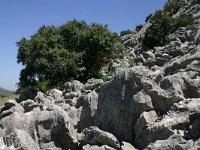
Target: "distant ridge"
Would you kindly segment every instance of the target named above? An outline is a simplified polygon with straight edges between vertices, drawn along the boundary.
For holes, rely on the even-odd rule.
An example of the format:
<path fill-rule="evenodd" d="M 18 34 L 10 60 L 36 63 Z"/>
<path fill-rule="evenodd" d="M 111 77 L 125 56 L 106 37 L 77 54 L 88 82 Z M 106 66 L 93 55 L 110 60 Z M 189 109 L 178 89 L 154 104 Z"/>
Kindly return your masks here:
<path fill-rule="evenodd" d="M 15 92 L 13 91 L 12 91 L 5 89 L 1 87 L 0 88 L 0 92 L 7 93 L 11 94 Z"/>

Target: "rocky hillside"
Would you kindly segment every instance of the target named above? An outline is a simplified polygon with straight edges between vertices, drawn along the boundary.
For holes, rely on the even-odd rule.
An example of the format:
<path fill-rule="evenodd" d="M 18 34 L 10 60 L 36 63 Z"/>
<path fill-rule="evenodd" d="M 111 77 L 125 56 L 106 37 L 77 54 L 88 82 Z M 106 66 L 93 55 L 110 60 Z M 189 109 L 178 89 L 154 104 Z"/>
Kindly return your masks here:
<path fill-rule="evenodd" d="M 163 46 L 143 51 L 142 44 L 139 39 L 150 26 L 149 22 L 139 31 L 122 37 L 125 44 L 130 43 L 127 47 L 127 55 L 123 60 L 119 60 L 113 76 L 110 81 L 104 82 L 100 79 L 90 79 L 84 85 L 78 81 L 67 82 L 60 90 L 55 89 L 49 90 L 45 93 L 32 91 L 30 88 L 23 91 L 18 101 L 10 100 L 0 109 L 0 149 L 5 150 L 15 149 L 22 150 L 105 150 L 132 150 L 136 149 L 157 150 L 164 149 L 196 150 L 200 149 L 200 44 L 200 5 L 199 0 L 183 0 L 181 7 L 173 16 L 175 18 L 181 14 L 190 14 L 194 16 L 195 20 L 193 24 L 179 29 L 174 33 L 169 35 L 169 42 Z M 131 67 L 127 60 L 134 59 L 135 66 Z"/>

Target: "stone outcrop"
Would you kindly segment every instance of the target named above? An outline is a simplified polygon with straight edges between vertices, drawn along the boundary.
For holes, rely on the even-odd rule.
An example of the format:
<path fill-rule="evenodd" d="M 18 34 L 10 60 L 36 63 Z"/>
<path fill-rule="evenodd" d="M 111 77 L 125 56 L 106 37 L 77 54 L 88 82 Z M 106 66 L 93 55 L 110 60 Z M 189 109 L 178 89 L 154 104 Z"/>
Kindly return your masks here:
<path fill-rule="evenodd" d="M 84 129 L 81 133 L 79 137 L 80 144 L 83 145 L 89 144 L 92 145 L 107 145 L 114 148 L 119 149 L 120 149 L 120 145 L 118 141 L 115 136 L 107 132 L 103 131 L 102 132 L 99 128 L 92 126 L 91 127 Z"/>
<path fill-rule="evenodd" d="M 127 59 L 134 59 L 135 65 L 133 66 L 127 65 L 127 60 L 121 60 L 123 65 L 114 64 L 116 68 L 112 78 L 105 82 L 100 79 L 90 79 L 84 84 L 76 80 L 65 83 L 61 89 L 51 89 L 44 93 L 35 91 L 32 89 L 25 89 L 18 100 L 9 100 L 0 109 L 0 149 L 5 150 L 15 149 L 26 150 L 45 150 L 49 149 L 56 150 L 130 150 L 139 149 L 154 150 L 167 149 L 196 150 L 200 149 L 200 44 L 199 46 L 200 38 L 200 4 L 198 0 L 183 0 L 183 5 L 173 18 L 185 13 L 192 14 L 195 18 L 194 24 L 181 28 L 169 36 L 169 43 L 164 46 L 155 48 L 147 51 L 142 50 L 141 43 L 138 38 L 144 35 L 145 30 L 150 26 L 149 22 L 138 32 L 128 35 L 122 37 L 124 44 L 127 44 Z"/>
<path fill-rule="evenodd" d="M 78 134 L 85 128 L 90 127 L 93 123 L 93 117 L 97 108 L 98 95 L 95 91 L 87 90 L 83 91 L 84 89 L 83 84 L 78 81 L 74 81 L 65 84 L 62 91 L 55 89 L 50 90 L 45 93 L 38 92 L 34 99 L 21 100 L 22 102 L 18 103 L 13 100 L 8 101 L 1 109 L 0 119 L 0 126 L 1 124 L 0 133 L 1 145 L 0 149 L 6 148 L 10 148 L 14 147 L 18 149 L 44 149 L 48 148 L 59 149 L 79 149 Z"/>

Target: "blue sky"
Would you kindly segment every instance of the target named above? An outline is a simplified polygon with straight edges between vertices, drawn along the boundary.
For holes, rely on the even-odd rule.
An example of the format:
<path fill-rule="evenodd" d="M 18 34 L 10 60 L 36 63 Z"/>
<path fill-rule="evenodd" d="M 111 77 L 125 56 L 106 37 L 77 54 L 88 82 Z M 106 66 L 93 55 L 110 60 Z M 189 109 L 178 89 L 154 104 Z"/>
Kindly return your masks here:
<path fill-rule="evenodd" d="M 128 29 L 134 29 L 135 26 L 139 24 L 143 24 L 145 19 L 147 15 L 162 7 L 167 0 L 0 0 L 0 66 L 0 86 L 10 90 L 14 90 L 17 88 L 15 86 L 18 81 L 19 77 L 19 73 L 23 66 L 17 63 L 16 57 L 18 48 L 17 49 L 16 42 L 18 41 L 23 37 L 28 38 L 35 33 L 40 26 L 45 25 L 53 25 L 58 26 L 67 22 L 68 21 L 73 19 L 84 20 L 88 23 L 94 22 L 98 23 L 107 24 L 110 30 L 114 32 L 120 33 L 120 31 Z"/>

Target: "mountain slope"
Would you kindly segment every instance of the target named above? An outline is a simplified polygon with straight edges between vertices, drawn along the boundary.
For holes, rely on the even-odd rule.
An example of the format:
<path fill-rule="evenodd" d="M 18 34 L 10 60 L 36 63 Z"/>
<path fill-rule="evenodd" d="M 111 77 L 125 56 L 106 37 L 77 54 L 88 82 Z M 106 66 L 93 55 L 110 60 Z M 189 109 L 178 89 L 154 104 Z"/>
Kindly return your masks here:
<path fill-rule="evenodd" d="M 10 94 L 15 92 L 8 90 L 1 87 L 0 88 L 0 92 L 5 93 L 9 93 Z"/>

